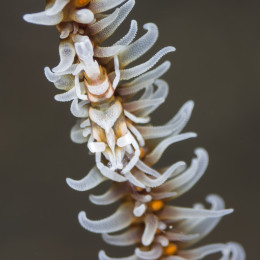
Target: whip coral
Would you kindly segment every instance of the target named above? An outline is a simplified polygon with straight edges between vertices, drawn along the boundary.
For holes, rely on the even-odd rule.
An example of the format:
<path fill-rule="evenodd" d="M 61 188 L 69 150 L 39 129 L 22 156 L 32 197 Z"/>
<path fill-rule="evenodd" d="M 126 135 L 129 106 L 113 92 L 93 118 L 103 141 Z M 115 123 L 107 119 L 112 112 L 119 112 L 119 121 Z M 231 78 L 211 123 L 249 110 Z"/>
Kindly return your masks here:
<path fill-rule="evenodd" d="M 71 101 L 71 113 L 79 119 L 71 131 L 71 139 L 76 143 L 86 143 L 91 153 L 95 154 L 96 165 L 82 180 L 67 179 L 67 184 L 73 189 L 79 191 L 87 191 L 108 180 L 112 180 L 112 185 L 103 195 L 90 195 L 89 200 L 96 205 L 108 205 L 121 200 L 119 208 L 109 217 L 99 220 L 90 220 L 83 211 L 77 216 L 82 227 L 92 232 L 101 233 L 104 240 L 109 244 L 117 246 L 137 245 L 133 255 L 129 257 L 117 258 L 108 257 L 104 251 L 99 252 L 99 260 L 119 259 L 124 260 L 159 260 L 201 259 L 208 255 L 219 252 L 223 254 L 220 260 L 242 260 L 246 257 L 243 249 L 238 243 L 214 244 L 191 249 L 192 246 L 206 236 L 218 223 L 223 216 L 231 213 L 233 209 L 226 209 L 222 198 L 216 195 L 208 195 L 205 200 L 212 205 L 208 210 L 201 204 L 195 204 L 193 208 L 188 208 L 173 206 L 169 202 L 187 192 L 197 183 L 204 173 L 208 164 L 208 154 L 202 147 L 195 150 L 195 157 L 188 167 L 182 160 L 160 170 L 152 167 L 159 161 L 167 147 L 177 142 L 196 137 L 195 133 L 181 133 L 190 118 L 194 106 L 193 101 L 186 102 L 175 116 L 162 126 L 153 126 L 150 122 L 150 114 L 165 101 L 168 93 L 168 84 L 160 78 L 170 67 L 170 62 L 166 61 L 155 68 L 154 67 L 165 54 L 176 51 L 174 47 L 166 47 L 160 50 L 150 59 L 139 65 L 128 67 L 152 47 L 158 38 L 158 30 L 156 24 L 150 23 L 143 25 L 145 32 L 143 36 L 136 40 L 137 22 L 133 19 L 125 36 L 110 46 L 102 45 L 116 30 L 128 15 L 135 4 L 135 0 L 48 0 L 45 11 L 24 16 L 25 20 L 32 23 L 46 25 L 56 25 L 61 39 L 59 47 L 60 63 L 53 69 L 46 67 L 45 72 L 47 79 L 64 92 L 55 96 L 55 100 L 63 102 Z"/>

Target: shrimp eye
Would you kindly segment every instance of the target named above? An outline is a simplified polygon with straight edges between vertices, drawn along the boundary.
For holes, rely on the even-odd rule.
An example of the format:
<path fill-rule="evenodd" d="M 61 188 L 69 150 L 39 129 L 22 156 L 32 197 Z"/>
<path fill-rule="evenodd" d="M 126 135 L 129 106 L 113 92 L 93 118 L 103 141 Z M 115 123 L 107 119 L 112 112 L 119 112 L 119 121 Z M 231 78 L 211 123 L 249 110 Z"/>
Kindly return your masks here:
<path fill-rule="evenodd" d="M 90 1 L 91 0 L 75 0 L 75 3 L 76 7 L 83 7 L 87 5 Z"/>

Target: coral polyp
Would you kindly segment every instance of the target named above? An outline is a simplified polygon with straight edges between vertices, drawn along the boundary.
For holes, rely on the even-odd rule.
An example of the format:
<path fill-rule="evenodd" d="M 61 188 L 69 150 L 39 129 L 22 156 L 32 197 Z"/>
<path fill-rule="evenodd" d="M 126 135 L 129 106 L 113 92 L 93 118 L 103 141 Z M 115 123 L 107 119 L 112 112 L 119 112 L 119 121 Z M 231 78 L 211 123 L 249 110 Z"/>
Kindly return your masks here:
<path fill-rule="evenodd" d="M 124 246 L 137 245 L 131 257 L 114 258 L 108 257 L 104 251 L 100 251 L 99 260 L 119 259 L 124 260 L 191 260 L 202 259 L 208 255 L 220 252 L 222 256 L 221 260 L 245 260 L 245 254 L 243 248 L 235 242 L 214 244 L 195 248 L 191 247 L 211 232 L 223 216 L 231 213 L 233 209 L 226 209 L 222 198 L 217 195 L 208 195 L 205 200 L 212 206 L 208 209 L 199 203 L 192 208 L 179 207 L 171 204 L 173 200 L 190 190 L 202 177 L 208 165 L 208 153 L 202 148 L 195 149 L 195 157 L 188 167 L 185 162 L 180 161 L 163 168 L 154 167 L 169 146 L 177 142 L 197 137 L 195 133 L 191 132 L 182 133 L 191 115 L 194 105 L 193 101 L 186 102 L 172 119 L 161 126 L 152 126 L 150 116 L 165 100 L 168 94 L 168 83 L 160 78 L 170 67 L 170 62 L 166 61 L 155 67 L 163 56 L 176 50 L 170 46 L 157 51 L 149 60 L 131 67 L 131 64 L 153 47 L 158 37 L 158 28 L 154 23 L 148 23 L 143 26 L 145 33 L 139 39 L 135 39 L 138 29 L 136 20 L 132 20 L 128 32 L 119 40 L 108 47 L 104 43 L 116 30 L 129 14 L 135 4 L 135 0 L 49 0 L 44 11 L 23 16 L 25 20 L 32 23 L 46 25 L 56 25 L 60 35 L 60 43 L 59 47 L 60 63 L 52 69 L 45 67 L 46 78 L 63 92 L 55 96 L 56 101 L 71 102 L 71 113 L 78 119 L 71 131 L 71 138 L 73 142 L 81 144 L 85 143 L 91 153 L 95 155 L 95 165 L 87 175 L 80 180 L 67 178 L 67 184 L 73 189 L 79 191 L 87 191 L 106 181 L 113 181 L 111 186 L 103 195 L 89 195 L 90 201 L 97 205 L 108 205 L 120 201 L 120 206 L 112 215 L 100 220 L 90 220 L 84 211 L 79 213 L 78 218 L 82 227 L 89 231 L 102 234 L 103 239 L 109 244 L 116 246 Z"/>

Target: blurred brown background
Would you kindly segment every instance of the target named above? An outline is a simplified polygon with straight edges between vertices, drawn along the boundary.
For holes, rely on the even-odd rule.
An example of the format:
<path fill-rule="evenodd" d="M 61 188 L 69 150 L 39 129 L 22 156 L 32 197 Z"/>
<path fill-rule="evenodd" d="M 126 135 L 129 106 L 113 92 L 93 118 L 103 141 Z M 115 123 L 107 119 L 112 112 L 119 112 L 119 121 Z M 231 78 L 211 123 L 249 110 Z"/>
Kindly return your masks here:
<path fill-rule="evenodd" d="M 260 217 L 259 202 L 259 154 L 260 106 L 259 101 L 260 37 L 259 33 L 260 19 L 260 0 L 137 0 L 136 6 L 129 19 L 121 27 L 118 37 L 128 30 L 130 18 L 139 21 L 140 35 L 144 32 L 141 26 L 147 22 L 154 22 L 160 27 L 160 37 L 157 44 L 146 58 L 164 46 L 173 44 L 177 49 L 176 53 L 167 55 L 174 65 L 164 78 L 170 83 L 170 93 L 166 102 L 154 115 L 154 123 L 165 123 L 186 100 L 193 99 L 196 104 L 193 116 L 185 131 L 196 131 L 200 136 L 195 140 L 190 140 L 179 143 L 169 149 L 161 161 L 164 165 L 184 158 L 189 164 L 195 147 L 202 146 L 208 150 L 210 157 L 210 164 L 206 174 L 193 190 L 174 203 L 181 206 L 191 206 L 194 202 L 203 201 L 208 193 L 219 193 L 225 200 L 228 207 L 235 207 L 235 213 L 225 217 L 219 225 L 202 243 L 237 241 L 245 246 L 249 260 L 259 259 L 259 222 Z M 132 249 L 120 249 L 105 245 L 98 235 L 89 233 L 81 228 L 77 220 L 77 215 L 80 210 L 86 210 L 90 219 L 106 217 L 116 206 L 102 208 L 89 204 L 88 193 L 75 192 L 66 185 L 65 178 L 69 176 L 76 179 L 84 177 L 93 164 L 93 157 L 89 156 L 85 146 L 73 144 L 69 138 L 70 129 L 76 120 L 69 113 L 69 104 L 56 103 L 52 97 L 59 92 L 44 78 L 43 67 L 47 65 L 53 68 L 58 62 L 58 35 L 55 28 L 31 25 L 22 21 L 22 14 L 43 10 L 44 0 L 18 0 L 14 1 L 1 1 L 1 104 L 1 171 L 0 194 L 1 199 L 0 230 L 0 260 L 31 260 L 60 259 L 64 260 L 97 259 L 97 251 L 104 247 L 110 256 L 125 256 L 131 253 Z M 105 186 L 89 193 L 100 193 Z M 216 256 L 206 259 L 218 259 Z"/>

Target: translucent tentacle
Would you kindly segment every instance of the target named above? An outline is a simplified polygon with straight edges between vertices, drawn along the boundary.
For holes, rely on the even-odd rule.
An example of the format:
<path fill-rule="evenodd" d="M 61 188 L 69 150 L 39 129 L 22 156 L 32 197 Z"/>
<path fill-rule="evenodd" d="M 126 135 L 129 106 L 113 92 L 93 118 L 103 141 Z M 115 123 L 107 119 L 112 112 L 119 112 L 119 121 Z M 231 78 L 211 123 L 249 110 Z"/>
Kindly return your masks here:
<path fill-rule="evenodd" d="M 149 115 L 159 107 L 165 100 L 168 94 L 169 89 L 168 84 L 166 81 L 158 79 L 159 80 L 155 80 L 154 85 L 157 86 L 157 89 L 149 98 L 154 101 L 154 105 L 146 108 L 140 111 L 138 114 L 142 116 L 147 116 Z"/>
<path fill-rule="evenodd" d="M 199 148 L 195 150 L 195 153 L 198 158 L 198 162 L 199 162 L 198 168 L 196 172 L 196 175 L 190 181 L 186 183 L 182 186 L 175 191 L 179 194 L 177 195 L 180 196 L 192 188 L 199 180 L 202 177 L 206 170 L 208 165 L 209 157 L 208 159 L 208 154 L 206 150 L 201 148 Z"/>
<path fill-rule="evenodd" d="M 113 258 L 107 256 L 105 252 L 103 250 L 99 252 L 99 260 L 138 260 L 137 256 L 133 255 L 133 256 L 118 258 L 113 257 Z"/>
<path fill-rule="evenodd" d="M 138 248 L 136 248 L 135 253 L 138 257 L 144 260 L 155 260 L 159 258 L 162 254 L 162 247 L 158 244 L 154 245 L 149 251 L 143 251 Z"/>
<path fill-rule="evenodd" d="M 121 234 L 117 235 L 115 235 L 103 234 L 102 237 L 107 244 L 118 246 L 128 246 L 133 245 L 140 242 L 140 240 L 142 233 L 140 228 L 138 227 L 133 227 L 135 228 L 131 228 L 127 231 Z"/>
<path fill-rule="evenodd" d="M 162 104 L 164 101 L 164 99 L 160 98 L 156 99 L 151 99 L 143 100 L 133 101 L 128 103 L 124 103 L 124 109 L 125 109 L 130 112 L 139 112 L 146 109 L 148 106 L 148 108 L 155 105 L 155 104 L 158 105 Z"/>
<path fill-rule="evenodd" d="M 200 234 L 199 237 L 193 239 L 189 241 L 184 245 L 189 246 L 190 246 L 196 243 L 202 239 L 210 233 L 215 227 L 219 222 L 221 219 L 221 217 L 217 218 L 211 219 L 206 219 L 200 222 L 194 227 L 190 229 L 186 229 L 185 232 L 189 232 L 196 233 Z M 220 196 L 216 195 L 210 195 L 206 197 L 206 201 L 212 205 L 211 210 L 217 211 L 218 210 L 222 210 L 225 208 L 225 204 L 223 200 Z"/>
<path fill-rule="evenodd" d="M 144 162 L 140 160 L 136 163 L 136 167 L 140 170 L 143 171 L 143 172 L 155 177 L 159 177 L 161 176 L 159 172 L 153 169 L 144 163 Z"/>
<path fill-rule="evenodd" d="M 192 180 L 196 174 L 198 170 L 199 164 L 199 158 L 195 158 L 194 160 L 193 158 L 191 165 L 188 169 L 178 176 L 170 180 L 164 185 L 161 188 L 161 190 L 166 190 L 177 191 L 175 190 L 184 184 Z"/>
<path fill-rule="evenodd" d="M 146 186 L 149 187 L 157 187 L 163 184 L 167 179 L 171 177 L 172 174 L 175 174 L 173 173 L 179 169 L 177 168 L 181 168 L 185 166 L 185 163 L 183 162 L 177 162 L 167 169 L 161 176 L 156 178 L 157 179 L 152 179 L 148 177 L 144 174 L 140 172 L 135 173 L 137 179 Z"/>
<path fill-rule="evenodd" d="M 121 67 L 124 67 L 131 63 L 137 59 L 145 53 L 153 46 L 156 41 L 158 37 L 158 29 L 156 25 L 152 23 L 148 23 L 143 26 L 144 29 L 148 31 L 145 35 L 130 45 L 123 51 L 120 53 L 119 58 Z"/>
<path fill-rule="evenodd" d="M 220 252 L 222 252 L 222 254 L 227 254 L 227 252 L 228 248 L 226 244 L 210 244 L 212 245 L 208 245 L 200 247 L 195 249 L 186 250 L 182 250 L 177 254 L 179 255 L 182 257 L 183 257 L 188 260 L 198 260 L 204 258 L 205 256 Z M 241 260 L 244 258 L 237 258 L 237 260 Z"/>
<path fill-rule="evenodd" d="M 74 180 L 70 178 L 67 178 L 66 181 L 69 186 L 73 189 L 79 191 L 86 191 L 91 189 L 97 186 L 101 183 L 105 181 L 106 179 L 98 170 L 95 166 L 83 179 L 79 180 Z"/>
<path fill-rule="evenodd" d="M 92 0 L 89 7 L 94 13 L 99 13 L 107 11 L 121 4 L 127 0 Z"/>
<path fill-rule="evenodd" d="M 142 217 L 144 214 L 147 208 L 148 207 L 144 204 L 140 203 L 137 201 L 135 203 L 134 211 L 133 209 L 133 214 L 137 217 Z"/>
<path fill-rule="evenodd" d="M 145 144 L 145 142 L 141 134 L 135 126 L 133 126 L 133 124 L 127 122 L 127 125 L 129 129 L 136 138 L 140 146 L 144 146 Z"/>
<path fill-rule="evenodd" d="M 74 143 L 83 144 L 81 143 L 86 143 L 88 139 L 87 138 L 83 136 L 83 131 L 85 131 L 81 128 L 80 127 L 80 123 L 78 122 L 71 130 L 70 135 L 71 139 Z"/>
<path fill-rule="evenodd" d="M 90 220 L 86 217 L 86 213 L 82 211 L 79 213 L 78 218 L 80 223 L 82 227 L 94 233 L 109 233 L 118 231 L 123 229 L 129 226 L 132 222 L 134 218 L 133 214 L 132 213 L 133 209 L 133 205 L 129 203 L 126 203 L 119 207 L 117 211 L 115 213 L 108 217 L 101 220 L 95 220 L 97 221 Z"/>
<path fill-rule="evenodd" d="M 174 220 L 188 219 L 205 218 L 213 218 L 220 217 L 224 216 L 233 212 L 233 209 L 217 210 L 196 209 L 192 208 L 186 208 L 170 206 L 165 206 L 163 210 L 159 213 L 159 217 L 163 220 L 165 219 Z"/>
<path fill-rule="evenodd" d="M 52 7 L 47 9 L 46 12 L 47 15 L 49 16 L 56 15 L 63 10 L 63 8 L 71 1 L 69 0 L 56 0 Z"/>
<path fill-rule="evenodd" d="M 42 12 L 30 14 L 27 14 L 23 16 L 23 19 L 28 22 L 30 23 L 42 25 L 48 25 L 50 26 L 58 24 L 62 21 L 63 17 L 63 13 L 61 12 L 58 13 L 54 15 L 47 15 L 47 11 L 44 11 Z"/>
<path fill-rule="evenodd" d="M 98 162 L 97 165 L 98 168 L 103 175 L 108 178 L 114 181 L 119 182 L 125 182 L 127 179 L 121 175 L 110 169 L 102 164 L 103 163 Z"/>
<path fill-rule="evenodd" d="M 138 187 L 143 188 L 145 188 L 145 185 L 135 177 L 132 173 L 128 172 L 126 172 L 125 175 L 128 180 L 133 184 Z"/>
<path fill-rule="evenodd" d="M 87 105 L 86 104 L 90 103 L 88 101 L 84 101 L 78 102 L 78 99 L 74 99 L 71 104 L 71 108 L 70 109 L 72 114 L 76 117 L 80 118 L 84 118 L 88 117 L 88 110 L 89 108 L 85 106 Z"/>
<path fill-rule="evenodd" d="M 154 242 L 161 244 L 162 247 L 165 247 L 169 245 L 169 240 L 163 235 L 157 235 L 154 240 Z"/>
<path fill-rule="evenodd" d="M 135 0 L 128 0 L 124 5 L 119 8 L 119 13 L 117 19 L 107 27 L 103 30 L 94 36 L 95 41 L 98 42 L 102 42 L 111 36 L 114 32 L 120 25 L 128 15 L 134 6 L 135 2 Z"/>
<path fill-rule="evenodd" d="M 187 101 L 182 107 L 179 111 L 173 118 L 173 119 L 169 121 L 166 125 L 160 126 L 139 126 L 137 127 L 140 132 L 144 138 L 144 139 L 149 140 L 147 139 L 161 138 L 170 135 L 175 135 L 180 133 L 183 129 L 189 120 L 194 105 L 193 101 Z"/>
<path fill-rule="evenodd" d="M 121 72 L 121 80 L 128 80 L 132 78 L 134 78 L 144 73 L 153 67 L 162 57 L 168 53 L 175 51 L 175 48 L 173 47 L 165 47 L 155 54 L 151 59 L 144 63 L 136 66 L 132 68 L 123 70 Z"/>
<path fill-rule="evenodd" d="M 152 214 L 147 214 L 145 218 L 145 227 L 144 232 L 142 236 L 142 243 L 144 246 L 148 246 L 152 243 L 158 227 L 158 220 L 156 216 Z"/>
<path fill-rule="evenodd" d="M 69 68 L 73 63 L 76 52 L 75 51 L 74 45 L 68 40 L 62 40 L 60 43 L 59 47 L 60 61 L 59 65 L 52 70 L 55 72 L 62 72 Z"/>
<path fill-rule="evenodd" d="M 118 54 L 123 48 L 124 48 L 126 47 L 119 45 L 115 45 L 117 46 L 105 47 L 99 47 L 99 46 L 95 48 L 95 57 L 101 58 L 114 56 Z"/>
<path fill-rule="evenodd" d="M 170 67 L 170 62 L 168 61 L 166 61 L 156 68 L 146 73 L 127 83 L 121 85 L 121 86 L 118 90 L 119 94 L 124 96 L 125 95 L 133 94 L 147 87 L 152 84 L 156 80 L 154 79 L 160 78 L 163 74 L 167 73 L 166 72 Z"/>
<path fill-rule="evenodd" d="M 122 45 L 126 46 L 130 44 L 134 39 L 137 33 L 138 28 L 137 26 L 137 22 L 134 20 L 132 20 L 130 26 L 130 28 L 127 34 L 114 44 L 115 45 Z"/>
<path fill-rule="evenodd" d="M 120 199 L 129 192 L 129 189 L 127 185 L 118 185 L 116 182 L 107 192 L 102 195 L 90 195 L 89 198 L 92 203 L 98 205 L 108 205 L 113 203 L 119 200 Z"/>
<path fill-rule="evenodd" d="M 155 164 L 161 157 L 164 152 L 171 144 L 184 140 L 191 138 L 195 138 L 197 135 L 194 133 L 184 133 L 186 134 L 182 134 L 175 136 L 170 137 L 165 139 L 158 144 L 151 153 L 148 154 L 145 159 L 145 163 L 150 164 Z"/>
<path fill-rule="evenodd" d="M 160 200 L 164 199 L 173 198 L 177 196 L 177 193 L 175 192 L 163 192 L 159 193 L 151 193 L 152 198 L 155 200 Z"/>
<path fill-rule="evenodd" d="M 119 9 L 116 9 L 114 12 L 101 20 L 89 26 L 90 31 L 92 35 L 94 35 L 98 33 L 104 29 L 112 23 L 117 19 L 119 13 Z"/>
<path fill-rule="evenodd" d="M 76 89 L 74 88 L 73 88 L 68 91 L 64 93 L 55 95 L 55 97 L 54 97 L 56 101 L 62 102 L 66 102 L 71 101 L 78 98 L 76 93 Z"/>
<path fill-rule="evenodd" d="M 246 254 L 243 247 L 239 244 L 234 242 L 230 242 L 228 243 L 227 244 L 227 245 L 230 249 L 232 256 L 231 255 L 231 260 L 245 260 L 246 258 Z"/>
<path fill-rule="evenodd" d="M 195 239 L 199 237 L 199 234 L 185 234 L 172 232 L 168 232 L 165 234 L 169 240 L 174 241 L 189 241 Z"/>
<path fill-rule="evenodd" d="M 126 110 L 124 110 L 124 113 L 126 117 L 127 117 L 132 121 L 136 123 L 143 124 L 147 123 L 151 120 L 150 119 L 149 117 L 137 117 Z"/>

